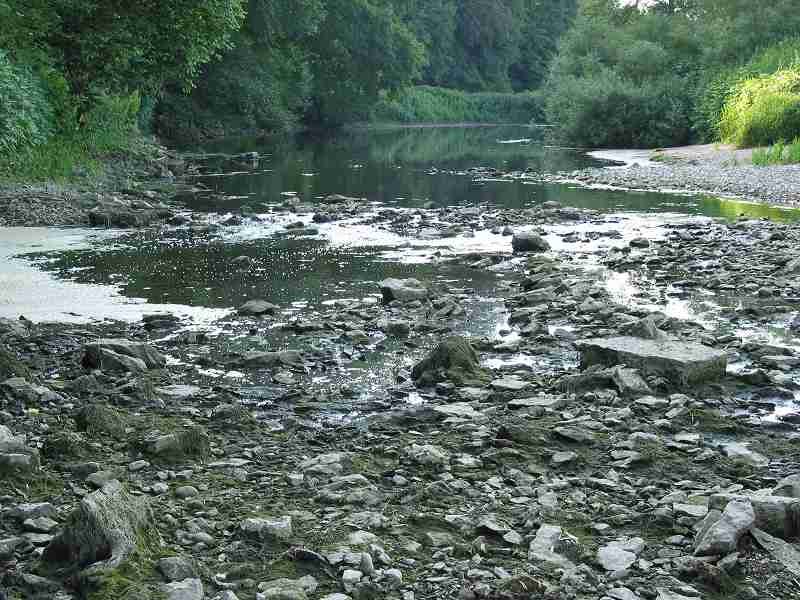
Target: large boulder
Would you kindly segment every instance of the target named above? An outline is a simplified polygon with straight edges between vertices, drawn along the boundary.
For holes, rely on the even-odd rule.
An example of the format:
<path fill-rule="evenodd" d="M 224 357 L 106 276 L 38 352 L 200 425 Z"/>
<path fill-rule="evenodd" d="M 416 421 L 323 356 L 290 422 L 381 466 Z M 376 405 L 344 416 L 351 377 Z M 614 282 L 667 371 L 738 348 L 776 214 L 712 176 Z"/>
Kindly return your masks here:
<path fill-rule="evenodd" d="M 718 379 L 724 376 L 727 366 L 727 353 L 694 343 L 662 339 L 649 339 L 627 336 L 587 339 L 575 343 L 581 354 L 581 369 L 587 369 L 595 365 L 606 366 L 624 365 L 638 370 L 645 374 L 663 377 L 674 384 L 683 386 Z"/>
<path fill-rule="evenodd" d="M 396 300 L 401 302 L 405 302 L 417 300 L 423 300 L 429 297 L 429 290 L 425 287 L 423 283 L 416 279 L 396 279 L 390 278 L 380 282 L 380 287 L 384 302 L 388 303 Z"/>
<path fill-rule="evenodd" d="M 449 379 L 458 383 L 463 383 L 487 379 L 487 374 L 480 366 L 479 357 L 468 339 L 460 336 L 454 336 L 446 339 L 435 347 L 428 356 L 413 367 L 412 377 L 415 382 L 424 384 Z"/>
<path fill-rule="evenodd" d="M 150 552 L 162 542 L 155 527 L 153 516 L 144 497 L 130 495 L 118 480 L 112 480 L 101 489 L 85 496 L 69 518 L 60 534 L 52 540 L 43 553 L 43 561 L 49 566 L 85 575 L 120 568 L 135 552 L 144 553 Z"/>
<path fill-rule="evenodd" d="M 83 360 L 83 366 L 87 368 L 117 370 L 141 370 L 142 366 L 147 369 L 156 369 L 163 368 L 166 364 L 166 358 L 153 347 L 147 344 L 120 339 L 102 339 L 86 345 Z"/>
<path fill-rule="evenodd" d="M 720 493 L 711 495 L 708 507 L 713 510 L 724 510 L 732 502 L 746 502 L 752 505 L 755 517 L 754 526 L 774 536 L 787 540 L 792 540 L 800 535 L 800 499 L 780 496 L 750 496 Z"/>
<path fill-rule="evenodd" d="M 515 233 L 512 239 L 512 247 L 515 252 L 545 252 L 550 250 L 550 244 L 540 235 L 534 232 L 522 232 L 518 233 Z"/>
<path fill-rule="evenodd" d="M 728 504 L 718 520 L 697 540 L 694 552 L 695 556 L 710 556 L 714 555 L 725 556 L 736 551 L 740 538 L 752 528 L 755 523 L 755 513 L 752 505 L 749 501 L 741 500 L 735 500 Z"/>

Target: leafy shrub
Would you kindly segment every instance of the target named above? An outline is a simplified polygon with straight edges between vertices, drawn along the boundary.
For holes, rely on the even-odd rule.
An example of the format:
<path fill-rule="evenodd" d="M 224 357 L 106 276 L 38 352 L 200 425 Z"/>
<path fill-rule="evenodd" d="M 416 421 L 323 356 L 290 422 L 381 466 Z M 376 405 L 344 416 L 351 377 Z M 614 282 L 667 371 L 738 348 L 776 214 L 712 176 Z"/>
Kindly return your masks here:
<path fill-rule="evenodd" d="M 556 123 L 560 134 L 573 143 L 591 147 L 652 147 L 685 144 L 689 139 L 688 98 L 675 95 L 674 91 L 679 81 L 660 81 L 655 84 L 637 84 L 625 78 L 614 70 L 605 69 L 588 77 L 564 77 L 559 79 L 556 86 L 559 92 L 547 97 L 546 112 L 551 122 Z"/>
<path fill-rule="evenodd" d="M 45 142 L 53 132 L 53 112 L 47 98 L 47 94 L 43 83 L 28 67 L 12 63 L 5 52 L 0 49 L 0 156 L 7 155 Z"/>
<path fill-rule="evenodd" d="M 755 77 L 743 80 L 736 85 L 735 90 L 724 106 L 720 121 L 720 133 L 723 141 L 741 146 L 755 146 L 772 144 L 780 140 L 793 139 L 800 134 L 800 68 L 780 70 L 771 75 Z"/>
<path fill-rule="evenodd" d="M 515 123 L 542 122 L 543 116 L 540 95 L 533 93 L 470 93 L 457 90 L 427 86 L 418 86 L 403 90 L 394 96 L 383 96 L 370 113 L 369 119 L 374 122 L 390 122 L 411 123 L 434 122 L 447 123 L 462 122 Z"/>
<path fill-rule="evenodd" d="M 548 122 L 554 125 L 556 134 L 568 143 L 586 146 L 647 147 L 683 144 L 689 140 L 691 103 L 691 71 L 684 67 L 691 52 L 691 38 L 687 42 L 676 33 L 671 37 L 665 34 L 668 24 L 659 15 L 643 15 L 629 25 L 619 26 L 600 18 L 580 17 L 573 28 L 564 39 L 545 88 L 545 112 Z"/>
<path fill-rule="evenodd" d="M 792 38 L 770 46 L 755 55 L 749 62 L 742 66 L 730 67 L 719 71 L 711 69 L 705 72 L 698 87 L 699 92 L 693 117 L 693 127 L 701 141 L 708 141 L 721 139 L 720 123 L 725 105 L 737 91 L 740 84 L 749 78 L 772 74 L 779 70 L 790 69 L 800 66 L 800 38 Z"/>
<path fill-rule="evenodd" d="M 753 164 L 757 166 L 765 166 L 779 164 L 796 164 L 800 163 L 800 136 L 788 144 L 781 140 L 777 142 L 771 147 L 754 149 L 752 158 Z"/>

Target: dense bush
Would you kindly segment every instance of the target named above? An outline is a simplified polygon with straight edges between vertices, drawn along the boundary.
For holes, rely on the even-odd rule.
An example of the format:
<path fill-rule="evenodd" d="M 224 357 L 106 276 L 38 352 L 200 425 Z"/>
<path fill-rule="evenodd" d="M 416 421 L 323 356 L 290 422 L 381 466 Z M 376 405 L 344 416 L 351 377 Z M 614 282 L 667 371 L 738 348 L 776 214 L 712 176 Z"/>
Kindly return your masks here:
<path fill-rule="evenodd" d="M 773 74 L 750 78 L 738 83 L 723 109 L 720 121 L 720 133 L 723 141 L 741 146 L 758 146 L 771 144 L 781 140 L 790 140 L 800 135 L 800 69 L 783 69 Z"/>
<path fill-rule="evenodd" d="M 47 91 L 41 79 L 28 67 L 13 64 L 4 51 L 0 50 L 0 155 L 13 153 L 25 148 L 35 146 L 46 142 L 53 132 L 53 111 L 47 97 Z"/>
<path fill-rule="evenodd" d="M 691 73 L 685 69 L 686 56 L 694 51 L 694 40 L 676 28 L 669 30 L 662 26 L 666 17 L 653 14 L 640 17 L 635 26 L 623 27 L 604 19 L 582 15 L 563 40 L 560 53 L 553 65 L 545 90 L 545 111 L 547 118 L 561 137 L 570 143 L 594 147 L 603 146 L 619 146 L 642 147 L 682 144 L 688 142 L 690 131 L 691 100 L 690 89 Z"/>
<path fill-rule="evenodd" d="M 448 123 L 471 122 L 494 123 L 527 123 L 531 121 L 541 122 L 543 115 L 540 97 L 534 93 L 469 93 L 461 91 L 427 86 L 419 86 L 403 90 L 392 97 L 385 96 L 371 111 L 370 120 L 376 122 L 395 122 L 408 123 L 431 122 Z"/>
<path fill-rule="evenodd" d="M 717 71 L 710 69 L 705 72 L 699 87 L 700 92 L 696 103 L 693 120 L 694 129 L 699 140 L 705 142 L 722 139 L 720 128 L 723 109 L 728 101 L 736 92 L 740 83 L 750 78 L 772 74 L 779 70 L 800 66 L 800 39 L 792 38 L 766 48 L 757 54 L 745 65 L 732 67 Z"/>

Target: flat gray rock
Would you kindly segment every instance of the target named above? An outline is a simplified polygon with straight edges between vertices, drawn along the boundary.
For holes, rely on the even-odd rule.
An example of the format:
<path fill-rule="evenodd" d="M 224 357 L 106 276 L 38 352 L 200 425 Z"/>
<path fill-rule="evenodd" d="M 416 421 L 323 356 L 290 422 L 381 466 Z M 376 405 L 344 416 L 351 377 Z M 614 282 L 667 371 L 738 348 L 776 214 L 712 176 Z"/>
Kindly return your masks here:
<path fill-rule="evenodd" d="M 684 385 L 718 379 L 725 375 L 728 354 L 699 344 L 672 340 L 659 340 L 623 336 L 582 340 L 576 343 L 581 355 L 581 368 L 585 369 L 597 365 L 609 367 L 623 364 L 649 375 L 659 375 L 678 385 Z"/>
<path fill-rule="evenodd" d="M 717 555 L 724 556 L 736 550 L 740 538 L 753 527 L 755 520 L 755 513 L 750 501 L 736 500 L 728 503 L 719 520 L 699 539 L 694 552 L 694 556 L 708 556 Z"/>

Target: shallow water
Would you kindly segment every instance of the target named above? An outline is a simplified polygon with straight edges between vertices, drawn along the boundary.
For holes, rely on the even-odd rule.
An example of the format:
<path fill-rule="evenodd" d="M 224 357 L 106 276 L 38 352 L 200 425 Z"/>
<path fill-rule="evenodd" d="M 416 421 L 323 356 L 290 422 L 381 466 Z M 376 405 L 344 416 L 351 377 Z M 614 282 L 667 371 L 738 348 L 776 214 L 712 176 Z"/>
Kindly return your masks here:
<path fill-rule="evenodd" d="M 287 192 L 295 192 L 306 202 L 332 193 L 367 198 L 379 208 L 412 209 L 430 202 L 442 207 L 478 205 L 487 211 L 499 208 L 524 208 L 554 199 L 568 206 L 597 209 L 606 213 L 606 222 L 576 228 L 620 230 L 624 238 L 580 244 L 562 244 L 556 227 L 550 237 L 555 249 L 585 252 L 626 243 L 632 236 L 660 237 L 662 223 L 701 216 L 735 218 L 743 214 L 754 218 L 795 219 L 800 213 L 759 205 L 702 197 L 595 190 L 520 181 L 483 181 L 462 173 L 475 166 L 540 172 L 572 169 L 600 163 L 579 151 L 549 147 L 536 139 L 541 130 L 514 127 L 406 129 L 349 132 L 326 140 L 306 137 L 266 141 L 240 139 L 217 142 L 196 150 L 226 155 L 204 160 L 206 174 L 195 180 L 209 191 L 185 198 L 188 208 L 209 215 L 210 222 L 221 221 L 247 205 L 265 222 L 225 228 L 206 235 L 181 229 L 87 236 L 83 231 L 48 236 L 48 244 L 39 250 L 4 235 L 3 251 L 9 254 L 23 254 L 45 271 L 57 274 L 59 280 L 93 285 L 81 288 L 93 298 L 91 310 L 81 310 L 48 289 L 52 313 L 44 305 L 33 310 L 29 303 L 38 293 L 13 283 L 8 273 L 0 273 L 0 284 L 7 282 L 0 306 L 3 315 L 23 314 L 35 320 L 54 318 L 72 309 L 90 318 L 103 318 L 115 313 L 121 318 L 139 318 L 141 310 L 119 310 L 120 297 L 151 304 L 150 311 L 160 310 L 159 305 L 231 309 L 251 298 L 262 297 L 283 306 L 345 298 L 361 298 L 377 293 L 375 283 L 387 277 L 412 277 L 438 281 L 464 281 L 481 292 L 490 292 L 496 276 L 438 262 L 440 256 L 473 252 L 510 252 L 510 239 L 479 230 L 474 237 L 419 239 L 402 237 L 373 226 L 340 222 L 315 226 L 317 235 L 287 234 L 284 226 L 298 217 L 273 213 L 263 204 L 280 202 Z M 246 271 L 231 269 L 230 259 L 244 255 L 256 259 L 255 267 Z M 257 162 L 229 157 L 238 153 L 257 151 L 261 157 Z M 311 214 L 300 219 L 310 224 Z M 88 291 L 99 284 L 103 291 Z"/>
<path fill-rule="evenodd" d="M 358 219 L 318 225 L 311 223 L 312 213 L 301 215 L 275 212 L 274 207 L 294 194 L 310 205 L 329 193 L 368 198 L 375 212 L 388 208 L 412 212 L 425 206 L 452 207 L 478 206 L 486 213 L 506 208 L 524 208 L 554 200 L 567 206 L 596 209 L 602 214 L 590 223 L 559 225 L 546 230 L 554 252 L 570 253 L 577 263 L 598 271 L 616 300 L 664 311 L 671 316 L 712 323 L 723 299 L 704 297 L 701 292 L 687 298 L 654 295 L 651 283 L 630 274 L 605 272 L 598 266 L 598 251 L 627 244 L 633 237 L 664 238 L 665 224 L 714 218 L 766 218 L 783 221 L 800 219 L 800 212 L 709 197 L 602 190 L 469 175 L 466 170 L 477 167 L 545 173 L 606 164 L 579 151 L 549 147 L 541 139 L 541 130 L 517 127 L 403 129 L 347 132 L 333 138 L 251 139 L 225 140 L 194 150 L 204 153 L 202 174 L 193 182 L 206 191 L 182 198 L 187 207 L 213 225 L 247 208 L 262 220 L 200 233 L 185 227 L 127 232 L 72 230 L 0 230 L 0 317 L 24 315 L 33 320 L 88 321 L 109 318 L 134 321 L 151 312 L 170 312 L 191 318 L 192 327 L 217 329 L 211 324 L 251 298 L 264 298 L 283 307 L 279 322 L 339 303 L 374 303 L 379 295 L 377 282 L 387 277 L 411 277 L 470 292 L 460 329 L 472 335 L 498 337 L 508 318 L 496 293 L 505 273 L 495 270 L 475 270 L 449 258 L 472 253 L 511 253 L 510 238 L 483 230 L 453 237 L 402 236 Z M 359 381 L 367 388 L 383 384 L 397 366 L 374 352 L 368 352 L 317 384 Z M 542 368 L 535 357 L 512 355 L 492 361 L 492 367 Z M 242 347 L 285 347 L 293 342 L 275 337 L 269 340 L 238 339 Z M 314 227 L 314 233 L 287 232 L 286 225 L 300 220 Z M 249 269 L 231 268 L 232 258 L 249 255 L 254 263 Z M 760 330 L 745 335 L 774 341 L 774 333 Z M 259 152 L 258 161 L 234 157 L 246 152 Z M 565 243 L 565 233 L 578 234 L 580 242 Z M 584 234 L 618 231 L 613 237 Z M 249 391 L 259 397 L 258 387 Z"/>

